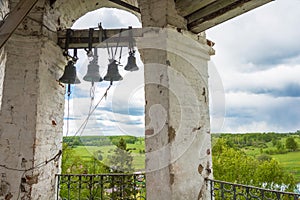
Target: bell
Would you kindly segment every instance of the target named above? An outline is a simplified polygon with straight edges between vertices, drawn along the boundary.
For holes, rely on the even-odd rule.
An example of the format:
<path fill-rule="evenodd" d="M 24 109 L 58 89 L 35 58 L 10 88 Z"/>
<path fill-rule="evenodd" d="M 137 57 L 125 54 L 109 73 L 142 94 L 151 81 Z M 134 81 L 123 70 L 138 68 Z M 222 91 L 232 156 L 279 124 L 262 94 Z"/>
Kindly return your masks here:
<path fill-rule="evenodd" d="M 67 65 L 66 64 L 64 72 L 62 76 L 59 80 L 60 82 L 68 84 L 79 84 L 80 82 L 80 81 L 77 76 L 76 73 L 76 67 L 74 65 L 73 61 L 69 61 Z"/>
<path fill-rule="evenodd" d="M 128 62 L 124 69 L 128 71 L 135 71 L 139 70 L 139 69 L 136 63 L 136 58 L 134 57 L 134 53 L 132 52 L 129 53 Z"/>
<path fill-rule="evenodd" d="M 118 66 L 116 62 L 116 60 L 113 60 L 108 66 L 108 68 L 106 76 L 104 78 L 105 81 L 110 81 L 110 82 L 123 80 L 122 76 L 120 75 L 118 70 Z"/>
<path fill-rule="evenodd" d="M 83 77 L 83 80 L 90 82 L 99 82 L 103 81 L 103 80 L 99 73 L 99 65 L 95 63 L 92 60 L 88 66 L 87 74 Z"/>

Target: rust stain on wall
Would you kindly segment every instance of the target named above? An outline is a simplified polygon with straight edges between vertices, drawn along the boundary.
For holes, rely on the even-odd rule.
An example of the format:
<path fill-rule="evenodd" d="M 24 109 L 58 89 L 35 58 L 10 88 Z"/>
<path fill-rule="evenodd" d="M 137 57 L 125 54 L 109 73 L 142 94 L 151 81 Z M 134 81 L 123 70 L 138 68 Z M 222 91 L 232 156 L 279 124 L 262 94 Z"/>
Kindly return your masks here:
<path fill-rule="evenodd" d="M 173 165 L 171 165 L 173 164 L 169 165 L 169 174 L 170 172 L 169 176 L 170 180 L 170 185 L 173 185 L 175 180 L 175 175 Z"/>
<path fill-rule="evenodd" d="M 211 154 L 211 150 L 209 149 L 208 148 L 206 152 L 208 156 L 209 155 Z"/>
<path fill-rule="evenodd" d="M 169 126 L 168 129 L 168 143 L 169 143 L 173 142 L 176 136 L 176 132 L 174 128 L 171 126 Z"/>
<path fill-rule="evenodd" d="M 25 175 L 26 181 L 26 183 L 30 185 L 37 184 L 38 182 L 38 178 L 39 174 L 34 174 L 36 175 L 28 176 L 30 175 Z"/>
<path fill-rule="evenodd" d="M 198 169 L 198 173 L 201 174 L 202 174 L 204 168 L 201 163 L 200 165 L 199 163 Z"/>
<path fill-rule="evenodd" d="M 174 183 L 175 175 L 172 173 L 170 173 L 170 184 L 173 185 Z"/>
<path fill-rule="evenodd" d="M 205 87 L 203 87 L 202 97 L 203 96 L 204 96 L 205 104 L 207 102 L 206 91 Z"/>
<path fill-rule="evenodd" d="M 154 129 L 152 128 L 150 128 L 145 131 L 145 135 L 153 135 L 154 133 Z"/>

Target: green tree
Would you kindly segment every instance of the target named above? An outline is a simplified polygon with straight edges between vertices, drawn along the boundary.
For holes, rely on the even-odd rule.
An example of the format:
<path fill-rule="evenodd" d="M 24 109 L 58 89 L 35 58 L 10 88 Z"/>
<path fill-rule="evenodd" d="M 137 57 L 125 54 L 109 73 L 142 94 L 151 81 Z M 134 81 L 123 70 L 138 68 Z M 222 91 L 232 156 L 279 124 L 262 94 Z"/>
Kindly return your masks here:
<path fill-rule="evenodd" d="M 115 149 L 113 150 L 113 154 L 108 156 L 109 161 L 111 170 L 114 173 L 126 173 L 133 172 L 134 170 L 133 165 L 132 167 L 133 157 L 131 154 L 131 151 L 127 147 L 126 141 L 122 138 L 120 138 L 117 144 Z M 131 176 L 124 175 L 122 176 L 118 176 L 114 178 L 113 182 L 110 183 L 111 188 L 113 188 L 113 192 L 110 195 L 111 199 L 120 199 L 120 197 L 127 199 L 131 199 L 131 195 L 132 196 L 138 192 L 138 191 L 133 188 L 127 186 L 132 184 L 134 181 L 131 177 Z"/>
<path fill-rule="evenodd" d="M 113 150 L 113 154 L 108 156 L 109 161 L 111 168 L 112 171 L 115 172 L 119 173 L 123 172 L 124 173 L 133 172 L 134 170 L 133 165 L 132 167 L 133 157 L 129 149 L 127 149 L 127 145 L 124 139 L 122 138 L 121 137 L 116 147 L 118 147 Z"/>
<path fill-rule="evenodd" d="M 103 159 L 103 154 L 102 156 L 103 152 L 100 150 L 98 150 L 94 152 L 91 158 L 91 165 L 89 165 L 89 170 L 88 170 L 90 174 L 94 174 L 105 173 L 109 172 L 109 167 L 102 162 L 101 162 Z"/>
<path fill-rule="evenodd" d="M 62 174 L 84 174 L 88 173 L 88 167 L 87 163 L 84 162 L 80 156 L 76 155 L 74 149 L 67 144 L 63 142 L 62 164 Z"/>
<path fill-rule="evenodd" d="M 65 143 L 63 143 L 62 166 L 62 174 L 86 174 L 105 173 L 109 172 L 109 168 L 101 162 L 102 158 L 102 152 L 99 150 L 94 153 L 90 160 L 83 160 L 81 156 L 76 155 L 74 148 Z M 84 182 L 84 180 L 81 184 L 81 197 L 85 196 L 89 199 L 94 199 L 100 196 L 100 191 L 101 185 L 94 185 L 92 191 L 88 190 L 89 186 L 90 188 L 89 182 Z M 68 187 L 62 186 L 60 190 L 60 196 L 64 199 L 68 197 L 71 199 L 78 199 L 78 191 L 73 188 L 69 191 Z M 79 180 L 75 177 L 71 177 L 71 182 L 75 182 Z M 66 177 L 64 181 L 67 181 Z"/>
<path fill-rule="evenodd" d="M 278 140 L 275 138 L 273 138 L 272 141 L 272 145 L 275 147 L 277 144 Z"/>
<path fill-rule="evenodd" d="M 286 140 L 286 148 L 290 150 L 291 151 L 296 151 L 298 147 L 298 144 L 293 137 L 288 137 Z"/>
<path fill-rule="evenodd" d="M 288 186 L 288 190 L 292 191 L 295 187 L 295 180 L 293 175 L 285 172 L 276 160 L 272 159 L 268 159 L 264 158 L 259 160 L 254 157 L 246 155 L 243 151 L 236 149 L 230 147 L 226 145 L 226 140 L 220 138 L 213 147 L 213 163 L 214 175 L 215 179 L 243 184 L 252 185 L 259 187 L 265 187 L 271 189 L 280 189 L 279 186 L 284 185 Z"/>
<path fill-rule="evenodd" d="M 264 154 L 262 154 L 258 156 L 257 159 L 258 160 L 262 162 L 265 161 L 271 161 L 272 159 L 272 157 L 268 155 Z"/>
<path fill-rule="evenodd" d="M 276 144 L 276 147 L 278 151 L 283 150 L 284 150 L 284 144 L 280 141 L 278 140 Z"/>

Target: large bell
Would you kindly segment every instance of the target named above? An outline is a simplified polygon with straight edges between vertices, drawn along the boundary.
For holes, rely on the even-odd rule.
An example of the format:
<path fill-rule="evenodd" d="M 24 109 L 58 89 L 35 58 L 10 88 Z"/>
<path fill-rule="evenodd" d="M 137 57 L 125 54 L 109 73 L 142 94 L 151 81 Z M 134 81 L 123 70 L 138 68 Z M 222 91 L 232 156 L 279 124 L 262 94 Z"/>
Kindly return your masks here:
<path fill-rule="evenodd" d="M 76 67 L 74 65 L 73 61 L 69 61 L 67 65 L 66 64 L 64 72 L 62 76 L 59 80 L 60 82 L 68 84 L 79 84 L 80 82 L 80 81 L 77 76 L 76 71 Z"/>
<path fill-rule="evenodd" d="M 139 70 L 139 69 L 136 63 L 136 58 L 134 57 L 134 53 L 132 52 L 129 53 L 128 62 L 124 69 L 128 71 L 135 71 Z"/>
<path fill-rule="evenodd" d="M 103 81 L 103 80 L 99 73 L 99 65 L 92 61 L 88 66 L 87 74 L 83 77 L 83 80 L 90 82 L 99 82 Z"/>
<path fill-rule="evenodd" d="M 106 76 L 104 78 L 105 81 L 110 81 L 110 82 L 123 80 L 122 76 L 119 74 L 118 67 L 118 63 L 117 65 L 116 60 L 113 60 L 108 66 L 108 68 Z"/>

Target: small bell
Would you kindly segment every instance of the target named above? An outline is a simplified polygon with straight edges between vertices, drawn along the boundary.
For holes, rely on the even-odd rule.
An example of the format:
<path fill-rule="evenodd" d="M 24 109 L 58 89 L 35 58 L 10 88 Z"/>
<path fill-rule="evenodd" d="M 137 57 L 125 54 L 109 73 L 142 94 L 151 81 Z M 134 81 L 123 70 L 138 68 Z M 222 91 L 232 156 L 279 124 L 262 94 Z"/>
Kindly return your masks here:
<path fill-rule="evenodd" d="M 134 56 L 134 51 L 130 51 L 132 52 L 129 52 L 128 62 L 124 69 L 128 71 L 135 71 L 139 70 L 139 69 L 136 63 L 136 58 Z"/>
<path fill-rule="evenodd" d="M 90 82 L 99 82 L 103 81 L 103 80 L 99 73 L 99 65 L 94 62 L 94 59 L 93 62 L 92 60 L 88 66 L 87 74 L 83 77 L 83 80 Z"/>
<path fill-rule="evenodd" d="M 113 60 L 108 66 L 108 68 L 106 76 L 104 78 L 105 81 L 110 81 L 110 82 L 123 80 L 122 76 L 119 74 L 117 61 L 115 60 Z"/>
<path fill-rule="evenodd" d="M 76 71 L 76 66 L 75 68 L 74 63 L 73 61 L 69 61 L 67 65 L 66 64 L 64 72 L 62 76 L 59 80 L 60 82 L 68 84 L 79 84 L 80 82 L 80 81 L 77 76 Z"/>

